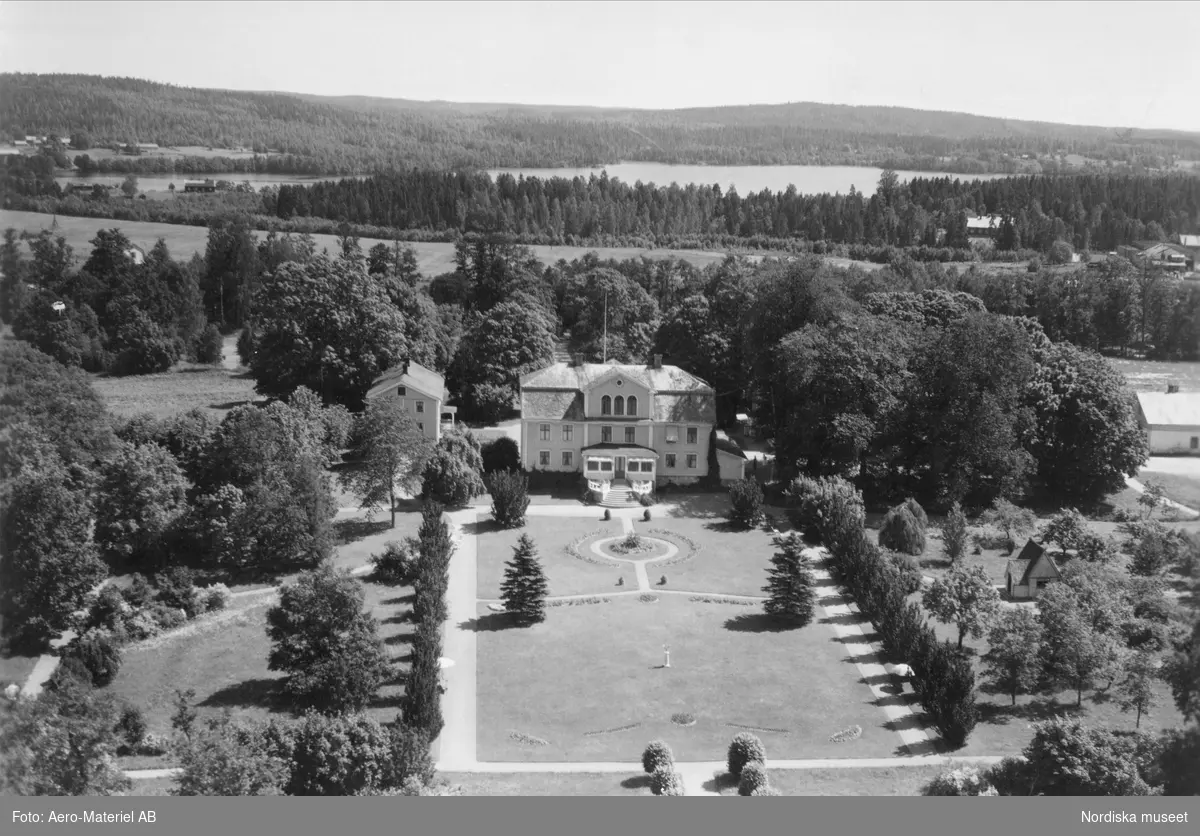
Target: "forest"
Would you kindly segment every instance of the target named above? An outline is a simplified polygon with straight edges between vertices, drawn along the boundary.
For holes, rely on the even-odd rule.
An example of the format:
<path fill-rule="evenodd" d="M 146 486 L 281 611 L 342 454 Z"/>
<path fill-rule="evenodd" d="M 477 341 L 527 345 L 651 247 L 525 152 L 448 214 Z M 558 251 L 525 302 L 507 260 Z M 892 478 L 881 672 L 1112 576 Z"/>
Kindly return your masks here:
<path fill-rule="evenodd" d="M 185 88 L 136 79 L 75 75 L 4 74 L 0 76 L 0 124 L 13 138 L 31 134 L 80 137 L 93 146 L 147 142 L 168 146 L 253 149 L 255 158 L 175 161 L 133 157 L 101 162 L 100 170 L 139 173 L 236 171 L 336 175 L 412 169 L 591 166 L 627 161 L 671 163 L 861 165 L 935 171 L 1016 173 L 1022 155 L 1042 157 L 1051 169 L 1065 168 L 1065 154 L 1149 169 L 1170 166 L 1176 159 L 1200 159 L 1200 135 L 1168 131 L 1117 132 L 1111 129 L 1028 122 L 898 108 L 841 106 L 807 103 L 656 111 L 505 105 L 448 105 L 358 97 L 326 97 Z"/>

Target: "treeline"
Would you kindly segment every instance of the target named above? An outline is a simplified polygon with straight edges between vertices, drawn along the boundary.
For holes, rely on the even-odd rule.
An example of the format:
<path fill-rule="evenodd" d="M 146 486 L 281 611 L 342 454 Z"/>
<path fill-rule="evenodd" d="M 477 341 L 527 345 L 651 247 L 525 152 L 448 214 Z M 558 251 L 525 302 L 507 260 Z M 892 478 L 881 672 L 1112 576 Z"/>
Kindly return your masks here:
<path fill-rule="evenodd" d="M 1200 157 L 1200 139 L 1190 133 L 1164 132 L 1121 135 L 1103 128 L 1045 124 L 895 108 L 800 104 L 652 111 L 514 106 L 459 105 L 435 108 L 426 103 L 356 97 L 338 98 L 184 88 L 135 79 L 71 75 L 6 74 L 0 77 L 0 120 L 14 135 L 85 134 L 95 144 L 151 142 L 164 146 L 197 146 L 277 151 L 326 174 L 355 173 L 387 169 L 585 166 L 636 160 L 668 163 L 870 165 L 927 170 L 1016 172 L 1022 155 L 1042 156 L 1052 168 L 1064 166 L 1066 153 L 1158 169 L 1179 157 Z"/>

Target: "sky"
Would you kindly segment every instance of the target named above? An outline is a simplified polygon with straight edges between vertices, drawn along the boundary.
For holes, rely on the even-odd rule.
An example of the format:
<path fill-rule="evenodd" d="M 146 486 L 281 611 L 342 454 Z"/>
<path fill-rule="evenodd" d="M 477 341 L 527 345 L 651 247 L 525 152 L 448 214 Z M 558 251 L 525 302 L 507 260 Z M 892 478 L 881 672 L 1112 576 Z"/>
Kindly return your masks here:
<path fill-rule="evenodd" d="M 666 108 L 805 101 L 957 111 L 1008 118 L 1116 127 L 1200 129 L 1200 2 L 694 2 L 229 2 L 58 2 L 0 1 L 0 72 L 77 73 L 138 77 L 182 86 L 458 101 Z"/>

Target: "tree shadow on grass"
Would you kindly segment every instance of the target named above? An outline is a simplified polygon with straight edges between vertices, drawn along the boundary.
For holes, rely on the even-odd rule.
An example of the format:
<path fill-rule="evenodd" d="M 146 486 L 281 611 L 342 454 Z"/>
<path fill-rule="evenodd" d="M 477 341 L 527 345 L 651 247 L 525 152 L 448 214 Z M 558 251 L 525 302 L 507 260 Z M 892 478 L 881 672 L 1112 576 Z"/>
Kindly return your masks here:
<path fill-rule="evenodd" d="M 861 615 L 854 613 L 837 614 L 819 619 L 819 623 L 828 625 L 849 626 L 854 626 L 859 625 L 862 621 Z"/>
<path fill-rule="evenodd" d="M 744 533 L 755 530 L 754 528 L 745 528 L 727 519 L 718 518 L 714 518 L 704 524 L 704 528 L 707 530 L 720 533 Z"/>
<path fill-rule="evenodd" d="M 338 545 L 346 545 L 373 536 L 381 534 L 391 529 L 390 519 L 376 521 L 354 520 L 345 520 L 334 522 L 333 527 L 338 539 Z"/>
<path fill-rule="evenodd" d="M 205 707 L 259 707 L 275 712 L 287 710 L 282 691 L 282 678 L 253 678 L 238 682 L 216 691 L 199 704 Z"/>
<path fill-rule="evenodd" d="M 415 600 L 415 593 L 411 592 L 406 594 L 383 600 L 380 603 L 381 606 L 392 606 L 411 605 Z"/>
<path fill-rule="evenodd" d="M 402 624 L 411 622 L 412 610 L 407 610 L 379 620 L 381 624 Z"/>
<path fill-rule="evenodd" d="M 390 694 L 376 694 L 369 703 L 369 707 L 375 709 L 383 709 L 398 710 L 402 708 L 404 699 L 403 693 L 394 693 Z"/>
<path fill-rule="evenodd" d="M 415 632 L 407 632 L 403 633 L 398 633 L 383 639 L 383 643 L 388 646 L 405 645 L 411 645 Z"/>
<path fill-rule="evenodd" d="M 1081 714 L 1085 710 L 1072 704 L 1065 704 L 1052 700 L 1041 699 L 1014 706 L 1007 703 L 980 702 L 978 706 L 979 722 L 984 724 L 1005 725 L 1013 721 L 1028 723 L 1040 722 L 1062 715 L 1070 717 Z"/>
<path fill-rule="evenodd" d="M 511 613 L 491 613 L 466 621 L 460 622 L 459 628 L 476 632 L 496 632 L 511 629 L 515 629 L 520 626 Z"/>
<path fill-rule="evenodd" d="M 721 772 L 702 784 L 702 789 L 708 792 L 713 792 L 720 793 L 721 791 L 737 787 L 738 783 L 738 779 L 728 772 Z"/>
<path fill-rule="evenodd" d="M 746 613 L 726 620 L 724 624 L 725 628 L 734 632 L 755 633 L 784 632 L 799 628 L 799 625 L 792 624 L 764 613 Z"/>
<path fill-rule="evenodd" d="M 489 517 L 486 519 L 464 524 L 462 528 L 464 536 L 478 536 L 486 534 L 505 530 L 493 519 Z"/>
<path fill-rule="evenodd" d="M 638 789 L 649 788 L 651 785 L 651 775 L 642 773 L 625 779 L 620 782 L 620 786 L 627 789 Z"/>

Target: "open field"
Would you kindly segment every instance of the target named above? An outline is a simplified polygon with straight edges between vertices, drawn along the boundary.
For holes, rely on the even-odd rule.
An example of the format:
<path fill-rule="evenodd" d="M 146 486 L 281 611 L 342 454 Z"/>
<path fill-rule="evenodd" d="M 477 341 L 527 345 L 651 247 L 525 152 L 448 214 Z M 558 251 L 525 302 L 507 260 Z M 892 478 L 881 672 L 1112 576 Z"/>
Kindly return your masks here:
<path fill-rule="evenodd" d="M 750 607 L 692 603 L 682 596 L 665 596 L 650 604 L 632 596 L 601 604 L 550 608 L 545 622 L 529 628 L 512 628 L 506 618 L 482 611 L 478 623 L 478 753 L 481 761 L 637 761 L 647 742 L 660 737 L 670 745 L 679 761 L 723 760 L 731 738 L 741 730 L 754 731 L 763 741 L 769 757 L 893 757 L 902 741 L 887 725 L 887 718 L 829 626 L 819 622 L 797 630 L 776 630 Z M 855 724 L 864 729 L 859 740 L 837 744 L 828 737 Z M 670 718 L 681 711 L 695 715 L 695 726 L 678 726 Z M 672 668 L 662 669 L 663 645 L 670 644 Z"/>
<path fill-rule="evenodd" d="M 198 408 L 210 410 L 219 418 L 237 406 L 257 400 L 259 396 L 254 391 L 255 381 L 247 375 L 205 365 L 182 363 L 170 371 L 151 375 L 113 376 L 92 375 L 93 388 L 104 398 L 113 414 L 124 417 L 149 412 L 161 418 Z"/>
<path fill-rule="evenodd" d="M 477 525 L 477 596 L 486 599 L 498 599 L 506 563 L 512 558 L 514 545 L 522 534 L 530 535 L 537 547 L 539 558 L 546 573 L 550 595 L 603 594 L 616 590 L 617 576 L 625 576 L 625 589 L 636 588 L 632 565 L 600 565 L 582 560 L 567 553 L 568 544 L 586 533 L 604 532 L 609 536 L 618 536 L 622 530 L 620 520 L 602 521 L 598 512 L 596 520 L 528 516 L 524 527 L 512 530 L 496 529 L 489 516 L 481 514 Z"/>
<path fill-rule="evenodd" d="M 1178 384 L 1181 391 L 1200 391 L 1200 362 L 1170 362 L 1109 358 L 1109 362 L 1124 375 L 1131 388 L 1136 391 L 1153 392 L 1165 392 L 1169 383 Z"/>
<path fill-rule="evenodd" d="M 1162 487 L 1167 498 L 1193 509 L 1200 509 L 1200 479 L 1193 478 L 1182 474 L 1147 470 L 1139 471 L 1137 479 L 1144 484 L 1152 482 Z"/>
<path fill-rule="evenodd" d="M 82 218 L 3 210 L 0 214 L 0 229 L 11 227 L 33 233 L 49 228 L 56 217 L 59 232 L 74 249 L 81 264 L 91 249 L 90 240 L 102 229 L 120 228 L 133 242 L 147 249 L 151 248 L 160 237 L 164 239 L 173 257 L 186 260 L 194 254 L 204 255 L 208 232 L 207 227 L 131 221 L 101 218 Z M 531 250 L 546 264 L 556 263 L 560 259 L 571 261 L 594 251 L 603 259 L 630 259 L 644 257 L 660 260 L 675 257 L 685 259 L 699 268 L 724 259 L 726 253 L 718 252 L 620 247 L 531 246 Z M 434 242 L 408 242 L 415 252 L 419 268 L 425 277 L 430 278 L 455 270 L 454 244 Z M 337 235 L 313 235 L 319 248 L 328 248 L 330 252 L 338 251 Z M 364 251 L 377 243 L 393 244 L 390 240 L 360 238 Z M 257 231 L 258 238 L 264 238 L 267 233 Z"/>
<path fill-rule="evenodd" d="M 270 645 L 266 632 L 266 612 L 278 600 L 271 595 L 238 600 L 233 609 L 215 617 L 223 620 L 209 629 L 183 630 L 177 635 L 167 635 L 127 648 L 119 675 L 107 690 L 143 710 L 150 733 L 169 736 L 175 689 L 195 689 L 200 715 L 215 715 L 229 707 L 239 717 L 261 720 L 291 711 L 279 701 L 278 687 L 282 675 L 266 668 Z M 366 604 L 380 622 L 380 635 L 391 657 L 403 666 L 411 627 L 407 621 L 411 590 L 366 584 Z M 394 681 L 384 685 L 366 713 L 381 722 L 394 721 L 403 687 Z M 153 764 L 138 764 L 138 768 L 147 768 Z"/>

